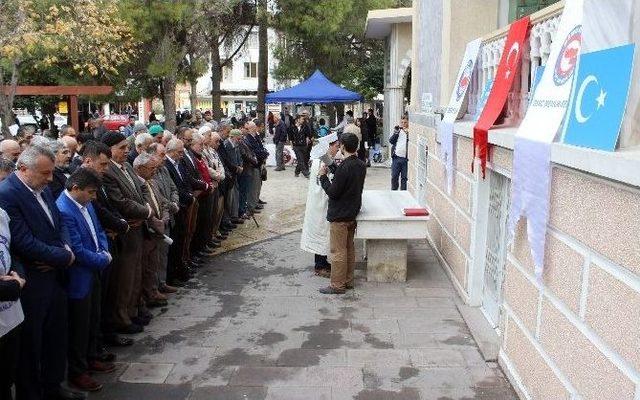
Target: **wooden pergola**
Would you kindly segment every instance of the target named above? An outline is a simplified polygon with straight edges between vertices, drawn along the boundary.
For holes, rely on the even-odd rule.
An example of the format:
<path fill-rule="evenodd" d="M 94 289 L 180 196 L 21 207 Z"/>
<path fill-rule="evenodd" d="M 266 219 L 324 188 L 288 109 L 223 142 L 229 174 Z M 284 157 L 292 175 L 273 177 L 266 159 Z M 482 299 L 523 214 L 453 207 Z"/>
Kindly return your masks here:
<path fill-rule="evenodd" d="M 113 92 L 113 86 L 17 86 L 15 96 L 68 96 L 69 108 L 69 113 L 71 117 L 71 126 L 79 133 L 78 96 L 83 95 L 107 95 Z M 7 95 L 10 89 L 9 87 L 5 86 L 3 92 Z"/>

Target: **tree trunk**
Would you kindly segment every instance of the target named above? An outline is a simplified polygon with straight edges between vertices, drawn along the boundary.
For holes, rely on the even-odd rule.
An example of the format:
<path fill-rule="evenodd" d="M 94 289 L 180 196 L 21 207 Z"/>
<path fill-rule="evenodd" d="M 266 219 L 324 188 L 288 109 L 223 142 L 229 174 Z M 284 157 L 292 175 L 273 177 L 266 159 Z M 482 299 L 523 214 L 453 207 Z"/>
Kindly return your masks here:
<path fill-rule="evenodd" d="M 165 76 L 162 82 L 162 94 L 165 118 L 165 129 L 174 132 L 176 128 L 176 104 L 175 100 L 176 84 L 176 73 L 175 71 Z"/>
<path fill-rule="evenodd" d="M 9 130 L 9 126 L 13 125 L 15 122 L 13 115 L 13 106 L 16 89 L 18 81 L 18 63 L 17 61 L 12 64 L 11 78 L 8 84 L 8 93 L 4 93 L 4 88 L 7 83 L 2 72 L 0 72 L 0 115 L 2 119 L 2 128 L 1 133 L 4 138 L 9 139 L 13 137 Z"/>
<path fill-rule="evenodd" d="M 212 88 L 211 92 L 212 98 L 212 115 L 215 120 L 219 120 L 223 118 L 223 113 L 221 107 L 221 87 L 220 89 L 222 71 L 218 41 L 217 37 L 211 40 L 211 74 Z"/>
<path fill-rule="evenodd" d="M 193 113 L 198 108 L 197 89 L 197 79 L 194 79 L 189 82 L 190 84 L 190 98 L 191 112 Z"/>
<path fill-rule="evenodd" d="M 266 112 L 265 105 L 265 99 L 268 83 L 268 40 L 267 17 L 268 13 L 267 4 L 267 0 L 258 0 L 258 5 L 259 25 L 258 32 L 259 48 L 258 71 L 257 104 L 257 117 L 259 121 L 264 120 Z"/>

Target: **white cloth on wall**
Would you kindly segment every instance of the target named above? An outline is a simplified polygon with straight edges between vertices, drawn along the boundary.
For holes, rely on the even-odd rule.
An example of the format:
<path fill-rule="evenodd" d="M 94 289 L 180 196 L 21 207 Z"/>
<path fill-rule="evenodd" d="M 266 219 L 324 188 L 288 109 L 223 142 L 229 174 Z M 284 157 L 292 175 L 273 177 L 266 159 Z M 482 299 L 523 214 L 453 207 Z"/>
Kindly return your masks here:
<path fill-rule="evenodd" d="M 515 137 L 512 181 L 511 204 L 508 226 L 511 239 L 521 215 L 527 217 L 527 234 L 535 267 L 536 276 L 540 281 L 542 277 L 549 208 L 551 169 L 550 157 L 552 144 L 562 125 L 568 105 L 580 51 L 583 0 L 573 0 L 566 3 L 542 78 L 537 86 L 530 105 Z"/>
<path fill-rule="evenodd" d="M 315 254 L 324 255 L 328 255 L 330 251 L 330 239 L 329 234 L 330 230 L 330 226 L 327 220 L 328 197 L 321 186 L 317 178 L 321 163 L 320 159 L 314 159 L 311 166 L 306 206 L 300 244 L 300 248 L 305 251 Z"/>
<path fill-rule="evenodd" d="M 0 338 L 17 326 L 24 320 L 24 316 L 21 305 L 20 300 L 15 301 L 0 302 Z M 9 218 L 5 211 L 0 208 L 0 276 L 7 275 L 10 271 L 12 264 L 9 250 L 11 237 L 9 227 Z"/>
<path fill-rule="evenodd" d="M 445 165 L 445 173 L 448 193 L 451 193 L 453 182 L 454 144 L 453 135 L 453 127 L 471 82 L 472 76 L 478 56 L 481 43 L 481 39 L 479 38 L 468 43 L 466 47 L 464 56 L 458 72 L 456 82 L 452 91 L 448 107 L 445 110 L 443 119 L 439 125 L 438 130 L 439 139 L 441 144 L 441 158 Z"/>

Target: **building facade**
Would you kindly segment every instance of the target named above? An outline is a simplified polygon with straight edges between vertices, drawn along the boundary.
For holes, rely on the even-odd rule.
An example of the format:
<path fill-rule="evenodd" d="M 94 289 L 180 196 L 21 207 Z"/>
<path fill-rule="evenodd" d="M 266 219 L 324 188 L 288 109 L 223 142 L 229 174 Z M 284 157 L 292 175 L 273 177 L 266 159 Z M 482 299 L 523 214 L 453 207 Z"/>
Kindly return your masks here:
<path fill-rule="evenodd" d="M 637 128 L 623 129 L 616 152 L 605 152 L 553 143 L 551 156 L 552 168 L 550 216 L 542 282 L 536 280 L 526 231 L 526 219 L 521 220 L 512 241 L 507 232 L 515 131 L 525 112 L 535 68 L 546 63 L 564 2 L 553 4 L 532 14 L 530 36 L 520 72 L 508 101 L 507 116 L 512 122 L 512 127 L 490 130 L 488 139 L 492 145 L 486 177 L 482 178 L 473 155 L 473 116 L 481 89 L 497 68 L 511 17 L 511 4 L 498 0 L 434 0 L 413 3 L 412 82 L 409 110 L 411 132 L 409 186 L 415 197 L 430 209 L 432 217 L 429 223 L 428 237 L 463 300 L 481 311 L 496 334 L 499 346 L 498 361 L 522 399 L 640 399 L 640 172 L 640 133 Z M 466 116 L 454 124 L 454 182 L 451 194 L 445 189 L 445 171 L 436 134 L 441 110 L 447 103 L 467 41 L 482 37 L 480 56 L 465 106 Z M 637 101 L 627 112 L 626 120 L 638 115 Z M 631 88 L 640 84 L 636 71 Z"/>
<path fill-rule="evenodd" d="M 258 65 L 259 54 L 258 37 L 258 28 L 254 27 L 241 49 L 228 64 L 223 67 L 222 72 L 221 89 L 222 93 L 221 102 L 221 107 L 224 114 L 230 116 L 240 111 L 247 113 L 257 109 Z M 278 62 L 273 55 L 273 48 L 281 39 L 278 33 L 272 29 L 268 29 L 269 64 L 268 87 L 270 91 L 280 90 L 289 85 L 291 82 L 281 82 L 274 78 L 272 72 Z M 197 109 L 208 110 L 212 109 L 211 98 L 211 74 L 210 70 L 198 79 L 197 86 L 198 100 Z M 190 108 L 189 95 L 189 89 L 186 85 L 178 95 L 178 105 L 184 108 Z M 220 45 L 221 60 L 226 60 L 237 47 L 237 43 Z M 239 41 L 241 37 L 234 40 Z"/>
<path fill-rule="evenodd" d="M 373 39 L 383 40 L 385 48 L 384 81 L 384 102 L 382 143 L 386 144 L 394 126 L 398 125 L 401 118 L 405 112 L 408 102 L 404 95 L 409 83 L 411 70 L 412 32 L 412 24 L 413 8 L 393 8 L 393 9 L 375 10 L 369 11 L 365 31 L 365 37 Z"/>

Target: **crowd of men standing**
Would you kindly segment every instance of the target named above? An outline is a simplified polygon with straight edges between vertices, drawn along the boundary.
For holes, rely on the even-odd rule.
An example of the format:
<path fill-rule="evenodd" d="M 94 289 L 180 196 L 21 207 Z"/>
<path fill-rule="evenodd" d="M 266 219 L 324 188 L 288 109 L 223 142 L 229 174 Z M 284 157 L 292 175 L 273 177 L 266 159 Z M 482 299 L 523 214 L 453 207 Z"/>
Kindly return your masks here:
<path fill-rule="evenodd" d="M 264 208 L 260 195 L 268 155 L 255 122 L 249 121 L 235 128 L 227 121 L 216 122 L 206 118 L 195 123 L 185 123 L 174 132 L 169 132 L 156 125 L 147 126 L 134 120 L 121 132 L 98 130 L 78 134 L 70 127 L 62 128 L 60 139 L 52 140 L 39 136 L 30 137 L 26 144 L 9 139 L 0 142 L 0 399 L 12 399 L 14 389 L 18 400 L 84 398 L 83 392 L 100 390 L 101 386 L 92 374 L 114 372 L 115 355 L 108 351 L 109 346 L 129 346 L 134 341 L 126 335 L 142 332 L 153 319 L 150 308 L 167 306 L 168 296 L 186 284 L 233 230 Z"/>

